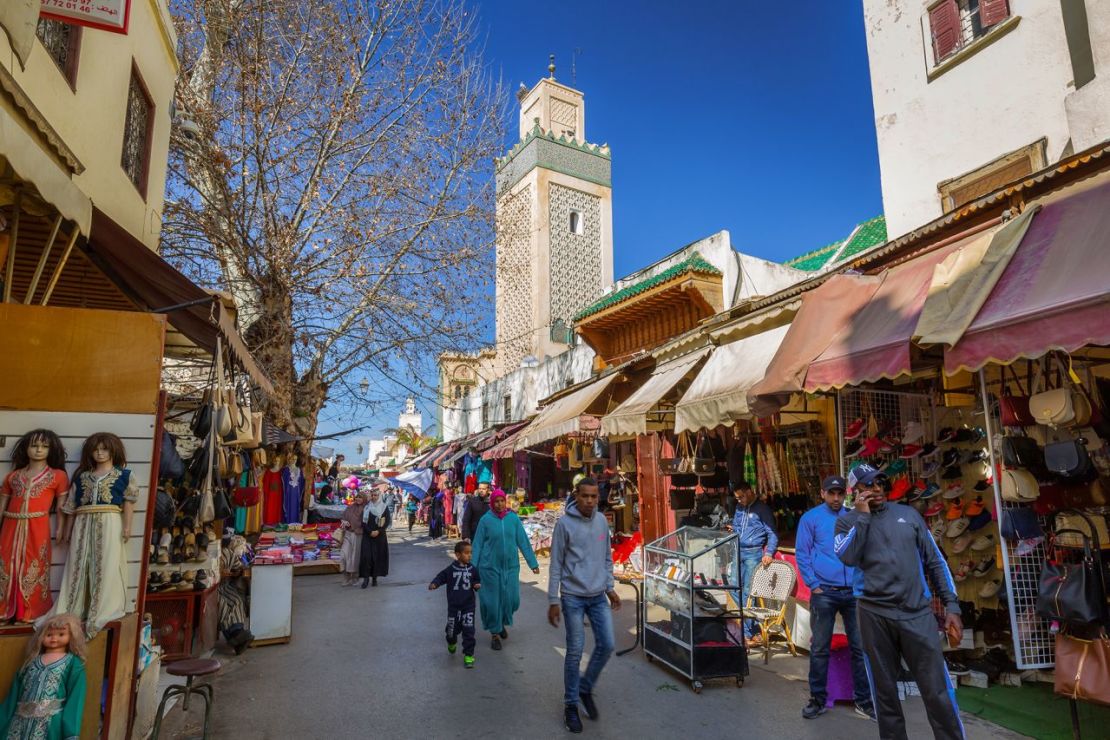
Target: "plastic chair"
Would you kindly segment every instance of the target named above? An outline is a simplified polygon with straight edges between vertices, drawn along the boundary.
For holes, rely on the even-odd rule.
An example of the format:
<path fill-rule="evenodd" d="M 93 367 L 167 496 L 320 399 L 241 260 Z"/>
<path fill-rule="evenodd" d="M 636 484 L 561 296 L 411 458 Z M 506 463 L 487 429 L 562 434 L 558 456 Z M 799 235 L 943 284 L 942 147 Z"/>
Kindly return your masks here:
<path fill-rule="evenodd" d="M 169 664 L 166 670 L 168 674 L 186 678 L 186 685 L 175 684 L 167 687 L 160 702 L 152 735 L 153 740 L 158 739 L 166 703 L 172 696 L 183 695 L 183 711 L 188 711 L 190 695 L 199 694 L 205 701 L 205 712 L 202 738 L 207 738 L 209 734 L 209 723 L 214 696 L 213 687 L 210 683 L 193 684 L 194 678 L 212 675 L 219 671 L 221 667 L 220 661 L 213 659 L 188 659 Z"/>
<path fill-rule="evenodd" d="M 791 655 L 797 655 L 790 631 L 786 621 L 787 600 L 793 591 L 796 575 L 792 565 L 783 561 L 774 561 L 766 566 L 757 566 L 754 574 L 748 599 L 742 611 L 743 617 L 754 620 L 759 627 L 764 649 L 764 662 L 768 664 L 771 652 L 771 637 L 777 635 L 785 638 Z"/>

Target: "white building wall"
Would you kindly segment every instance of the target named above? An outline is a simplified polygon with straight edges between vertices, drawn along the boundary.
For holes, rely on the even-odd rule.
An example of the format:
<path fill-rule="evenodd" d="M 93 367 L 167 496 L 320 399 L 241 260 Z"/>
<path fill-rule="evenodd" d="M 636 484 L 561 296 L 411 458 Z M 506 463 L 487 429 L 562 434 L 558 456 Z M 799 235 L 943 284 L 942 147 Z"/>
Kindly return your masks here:
<path fill-rule="evenodd" d="M 970 172 L 1001 156 L 1045 138 L 1047 163 L 1058 161 L 1071 142 L 1071 151 L 1079 151 L 1110 137 L 1110 2 L 1086 2 L 1096 62 L 1096 79 L 1075 94 L 1070 57 L 1059 3 L 1042 0 L 1010 0 L 1011 15 L 1021 17 L 1015 28 L 975 54 L 929 81 L 932 52 L 928 34 L 927 11 L 933 0 L 863 0 L 885 212 L 890 236 L 895 238 L 943 214 L 937 184 Z"/>

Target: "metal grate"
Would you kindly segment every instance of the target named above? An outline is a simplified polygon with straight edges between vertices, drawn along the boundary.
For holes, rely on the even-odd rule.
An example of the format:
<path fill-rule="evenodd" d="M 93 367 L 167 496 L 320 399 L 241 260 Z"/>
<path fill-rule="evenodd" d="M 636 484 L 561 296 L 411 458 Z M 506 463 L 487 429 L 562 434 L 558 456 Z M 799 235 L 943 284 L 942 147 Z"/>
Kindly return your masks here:
<path fill-rule="evenodd" d="M 838 445 L 842 474 L 846 476 L 850 469 L 862 458 L 845 456 L 846 444 L 843 434 L 857 419 L 863 419 L 865 427 L 860 440 L 868 436 L 867 428 L 873 418 L 880 431 L 888 430 L 886 435 L 900 440 L 908 422 L 914 421 L 923 425 L 927 442 L 935 437 L 934 415 L 931 397 L 927 395 L 882 391 L 853 389 L 840 391 L 838 395 L 839 436 Z M 897 447 L 892 453 L 876 455 L 866 459 L 872 464 L 880 467 L 898 459 Z M 921 477 L 923 462 L 919 457 L 907 461 L 909 475 L 913 481 Z"/>

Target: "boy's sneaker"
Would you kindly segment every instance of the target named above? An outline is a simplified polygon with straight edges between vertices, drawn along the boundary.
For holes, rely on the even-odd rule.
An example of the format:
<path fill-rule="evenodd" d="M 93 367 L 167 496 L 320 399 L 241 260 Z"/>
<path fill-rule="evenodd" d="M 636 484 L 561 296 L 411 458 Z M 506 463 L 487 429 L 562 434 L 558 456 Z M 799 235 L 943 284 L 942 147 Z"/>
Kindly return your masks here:
<path fill-rule="evenodd" d="M 861 717 L 873 721 L 877 721 L 876 711 L 871 703 L 856 703 L 854 706 L 855 713 Z"/>
<path fill-rule="evenodd" d="M 592 720 L 598 719 L 599 713 L 595 702 L 591 693 L 580 692 L 579 697 L 588 718 Z"/>
<path fill-rule="evenodd" d="M 451 643 L 447 644 L 447 649 L 450 654 L 455 654 L 457 650 L 457 644 Z"/>
<path fill-rule="evenodd" d="M 802 711 L 803 718 L 808 719 L 813 719 L 825 713 L 827 709 L 825 702 L 820 702 L 812 696 L 809 701 Z"/>
<path fill-rule="evenodd" d="M 578 734 L 583 732 L 583 726 L 579 714 L 577 704 L 565 704 L 564 722 L 567 729 L 572 733 Z"/>
<path fill-rule="evenodd" d="M 474 667 L 475 660 L 473 656 L 466 655 L 468 656 L 464 656 L 464 664 L 465 668 L 470 669 Z"/>

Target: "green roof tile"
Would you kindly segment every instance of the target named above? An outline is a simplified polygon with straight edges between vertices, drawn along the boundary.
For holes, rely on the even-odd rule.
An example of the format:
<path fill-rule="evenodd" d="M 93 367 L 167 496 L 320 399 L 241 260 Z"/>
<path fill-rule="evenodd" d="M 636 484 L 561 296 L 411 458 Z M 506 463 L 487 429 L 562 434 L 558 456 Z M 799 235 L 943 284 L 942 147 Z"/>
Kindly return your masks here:
<path fill-rule="evenodd" d="M 694 252 L 686 259 L 658 274 L 644 279 L 605 296 L 581 311 L 573 319 L 578 321 L 619 303 L 633 296 L 643 293 L 672 279 L 689 272 L 722 276 L 722 272 L 706 260 L 699 253 Z"/>
<path fill-rule="evenodd" d="M 799 270 L 810 271 L 814 271 L 823 267 L 826 263 L 835 253 L 844 241 L 838 241 L 814 251 L 805 254 L 787 261 L 785 265 Z"/>
<path fill-rule="evenodd" d="M 888 238 L 885 217 L 880 215 L 874 218 L 857 225 L 848 241 L 843 240 L 830 244 L 815 251 L 804 254 L 787 261 L 783 264 L 799 270 L 808 271 L 816 271 L 831 265 L 830 260 L 835 256 L 838 263 L 886 242 Z"/>

